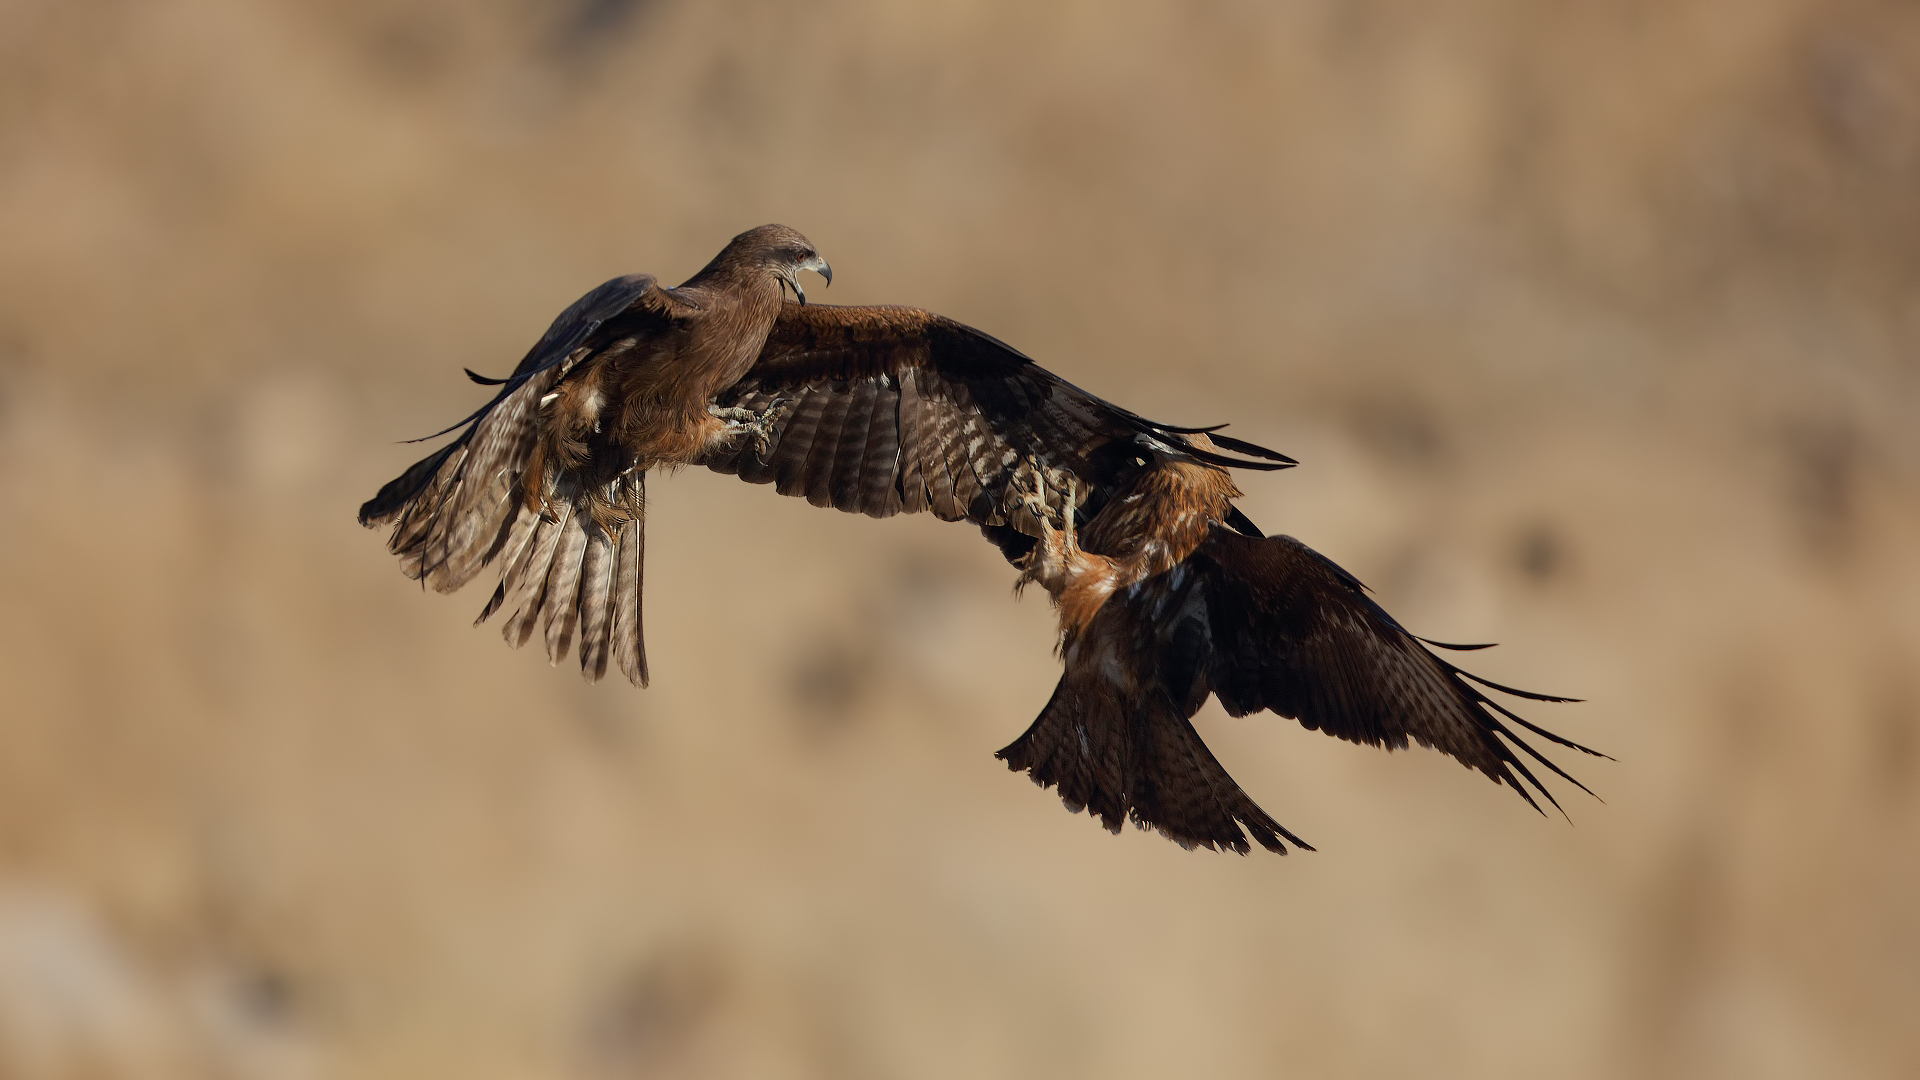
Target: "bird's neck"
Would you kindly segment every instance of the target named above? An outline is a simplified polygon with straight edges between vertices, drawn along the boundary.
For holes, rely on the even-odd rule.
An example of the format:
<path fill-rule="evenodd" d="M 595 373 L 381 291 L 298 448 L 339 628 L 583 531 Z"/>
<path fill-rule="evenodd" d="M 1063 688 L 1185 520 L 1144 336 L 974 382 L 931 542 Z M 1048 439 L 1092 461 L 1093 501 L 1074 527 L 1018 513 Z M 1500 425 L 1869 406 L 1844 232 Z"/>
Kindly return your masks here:
<path fill-rule="evenodd" d="M 710 289 L 729 289 L 747 292 L 760 287 L 778 288 L 779 279 L 763 264 L 756 260 L 731 258 L 729 252 L 723 252 L 680 287 L 704 287 Z"/>
<path fill-rule="evenodd" d="M 740 308 L 758 315 L 777 312 L 784 297 L 784 291 L 780 279 L 761 266 L 731 264 L 717 260 L 681 285 L 680 289 L 733 300 Z"/>

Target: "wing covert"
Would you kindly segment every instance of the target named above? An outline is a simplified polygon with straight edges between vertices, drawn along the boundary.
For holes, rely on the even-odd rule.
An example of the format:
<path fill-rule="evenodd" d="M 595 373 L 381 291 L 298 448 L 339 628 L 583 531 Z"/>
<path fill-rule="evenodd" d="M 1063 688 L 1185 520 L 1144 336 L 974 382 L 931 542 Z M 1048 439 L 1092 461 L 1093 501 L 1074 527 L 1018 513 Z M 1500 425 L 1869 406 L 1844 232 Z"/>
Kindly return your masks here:
<path fill-rule="evenodd" d="M 969 520 L 988 526 L 1009 525 L 1009 485 L 1016 473 L 1037 465 L 1049 505 L 1058 508 L 1071 488 L 1086 516 L 1096 512 L 1118 475 L 1142 462 L 1148 449 L 1190 454 L 1215 463 L 1258 468 L 1282 468 L 1291 460 L 1248 444 L 1233 444 L 1262 460 L 1233 460 L 1194 446 L 1184 437 L 1193 431 L 1154 424 L 1067 383 L 999 340 L 958 322 L 916 308 L 804 305 L 787 302 L 754 367 L 716 403 L 758 411 L 785 404 L 763 457 L 746 443 L 707 459 L 708 467 L 823 506 L 880 517 L 926 510 L 946 520 Z"/>

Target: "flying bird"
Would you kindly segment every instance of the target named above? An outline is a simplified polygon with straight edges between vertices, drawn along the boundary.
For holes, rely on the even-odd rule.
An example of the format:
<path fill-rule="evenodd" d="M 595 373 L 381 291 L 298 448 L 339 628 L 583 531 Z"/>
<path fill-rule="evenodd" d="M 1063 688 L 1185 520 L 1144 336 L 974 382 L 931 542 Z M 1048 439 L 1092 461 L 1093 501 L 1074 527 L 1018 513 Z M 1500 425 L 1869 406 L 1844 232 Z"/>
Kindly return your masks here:
<path fill-rule="evenodd" d="M 1344 740 L 1392 749 L 1428 745 L 1513 788 L 1538 811 L 1534 792 L 1558 807 L 1526 759 L 1587 790 L 1508 725 L 1580 752 L 1605 756 L 1524 720 L 1485 691 L 1551 702 L 1572 700 L 1511 689 L 1468 674 L 1427 648 L 1478 649 L 1415 638 L 1374 602 L 1353 576 L 1290 536 L 1266 537 L 1232 502 L 1242 495 L 1228 470 L 1272 471 L 1297 464 L 1287 456 L 1218 431 L 1156 423 L 1077 388 L 983 331 L 914 307 L 808 305 L 799 272 L 832 270 L 798 231 L 772 224 L 737 235 L 700 273 L 672 289 L 643 274 L 609 280 L 565 310 L 507 378 L 468 377 L 499 388 L 491 401 L 440 435 L 460 434 L 385 486 L 359 510 L 363 526 L 392 528 L 390 547 L 407 575 L 448 593 L 493 569 L 496 586 L 476 623 L 498 615 L 515 647 L 540 634 L 552 663 L 577 649 L 584 676 L 595 681 L 613 664 L 638 687 L 649 681 L 641 628 L 646 472 L 662 466 L 701 465 L 823 506 L 880 517 L 918 512 L 975 524 L 1019 573 L 1018 584 L 1043 587 L 1057 609 L 1063 676 L 1037 720 L 997 756 L 1117 833 L 1128 819 L 1188 847 L 1312 849 L 1258 806 L 1223 769 L 1190 722 L 1211 695 L 1235 717 L 1267 709 Z"/>

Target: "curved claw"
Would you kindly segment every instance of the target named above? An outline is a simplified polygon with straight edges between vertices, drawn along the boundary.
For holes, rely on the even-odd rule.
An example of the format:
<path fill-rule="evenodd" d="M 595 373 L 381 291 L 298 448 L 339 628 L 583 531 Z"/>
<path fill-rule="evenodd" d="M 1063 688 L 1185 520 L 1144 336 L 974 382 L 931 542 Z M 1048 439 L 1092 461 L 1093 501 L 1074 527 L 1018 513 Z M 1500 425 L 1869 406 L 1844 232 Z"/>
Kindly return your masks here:
<path fill-rule="evenodd" d="M 1044 468 L 1036 455 L 1028 454 L 1024 470 L 1016 470 L 1013 479 L 1012 490 L 1019 500 L 1017 505 L 1023 507 L 1032 515 L 1043 534 L 1053 528 L 1051 507 L 1048 502 Z"/>
<path fill-rule="evenodd" d="M 777 398 L 754 420 L 745 426 L 751 432 L 756 458 L 761 464 L 765 464 L 774 442 L 774 428 L 788 414 L 793 398 Z"/>

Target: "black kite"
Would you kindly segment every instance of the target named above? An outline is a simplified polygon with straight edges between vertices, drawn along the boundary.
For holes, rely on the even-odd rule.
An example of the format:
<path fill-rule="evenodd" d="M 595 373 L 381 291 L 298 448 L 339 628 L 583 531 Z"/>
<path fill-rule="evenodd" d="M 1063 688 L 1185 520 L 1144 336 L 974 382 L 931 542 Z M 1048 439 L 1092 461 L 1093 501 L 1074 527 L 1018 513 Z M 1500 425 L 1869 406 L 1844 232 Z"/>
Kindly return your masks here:
<path fill-rule="evenodd" d="M 567 309 L 506 380 L 469 377 L 501 388 L 452 442 L 387 485 L 359 511 L 363 525 L 390 525 L 404 572 L 446 593 L 497 564 L 500 580 L 479 619 L 502 613 L 506 639 L 520 646 L 539 630 L 555 663 L 578 641 L 584 675 L 597 680 L 611 661 L 637 686 L 648 682 L 640 626 L 645 472 L 659 465 L 701 464 L 821 505 L 878 517 L 918 511 L 976 523 L 1028 582 L 1045 587 L 1059 611 L 1063 677 L 1036 722 L 997 755 L 1117 832 L 1128 817 L 1184 845 L 1248 851 L 1247 835 L 1276 853 L 1304 844 L 1258 807 L 1223 770 L 1189 722 L 1211 694 L 1234 716 L 1269 709 L 1348 741 L 1402 749 L 1411 741 L 1441 750 L 1536 803 L 1526 783 L 1553 801 L 1515 749 L 1579 786 L 1504 722 L 1573 749 L 1597 753 L 1531 724 L 1488 697 L 1480 687 L 1543 701 L 1566 701 L 1487 683 L 1440 659 L 1373 602 L 1353 576 L 1292 538 L 1264 536 L 1230 501 L 1240 496 L 1226 469 L 1275 470 L 1295 464 L 1282 454 L 1207 430 L 1157 424 L 1078 389 L 987 334 L 916 308 L 808 306 L 797 272 L 832 273 L 804 236 L 776 225 L 737 236 L 702 272 L 675 289 L 642 275 L 610 280 Z"/>

